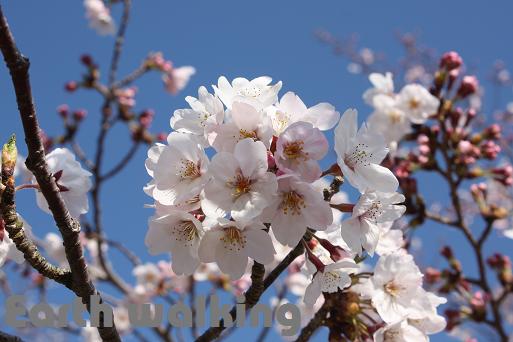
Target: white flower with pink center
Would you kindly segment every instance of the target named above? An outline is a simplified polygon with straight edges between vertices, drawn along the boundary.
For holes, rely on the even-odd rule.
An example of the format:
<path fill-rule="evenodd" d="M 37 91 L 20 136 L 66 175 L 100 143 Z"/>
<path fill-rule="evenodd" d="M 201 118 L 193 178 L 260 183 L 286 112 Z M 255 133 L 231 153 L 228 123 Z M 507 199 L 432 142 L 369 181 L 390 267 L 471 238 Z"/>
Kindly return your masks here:
<path fill-rule="evenodd" d="M 208 179 L 206 175 L 208 163 L 208 159 L 202 147 L 194 136 L 187 134 L 174 132 L 169 135 L 167 140 L 168 144 L 163 147 L 158 145 L 154 150 L 150 149 L 146 163 L 149 175 L 153 176 L 153 183 L 150 190 L 154 199 L 164 205 L 175 205 L 194 198 L 199 195 Z"/>
<path fill-rule="evenodd" d="M 186 212 L 170 209 L 167 213 L 152 217 L 149 222 L 149 229 L 145 238 L 145 242 L 151 254 L 171 253 L 172 261 L 172 268 L 175 273 L 179 275 L 183 274 L 188 275 L 192 275 L 199 265 L 198 252 L 199 244 L 204 232 L 201 222 L 192 214 Z"/>
<path fill-rule="evenodd" d="M 233 103 L 237 101 L 250 104 L 258 110 L 263 109 L 272 105 L 278 101 L 278 93 L 283 85 L 281 81 L 273 85 L 270 85 L 273 79 L 267 76 L 263 76 L 250 80 L 240 77 L 233 80 L 231 84 L 223 75 L 218 80 L 218 85 L 213 87 L 216 95 L 218 96 L 228 109 L 231 109 Z"/>
<path fill-rule="evenodd" d="M 230 121 L 220 125 L 211 125 L 207 131 L 208 140 L 211 146 L 215 148 L 217 152 L 225 151 L 226 152 L 233 152 L 235 145 L 240 141 L 249 138 L 255 141 L 260 141 L 264 144 L 266 148 L 270 147 L 273 132 L 270 119 L 263 111 L 259 111 L 249 104 L 241 102 L 234 102 L 231 110 L 227 111 Z"/>
<path fill-rule="evenodd" d="M 278 195 L 274 201 L 269 203 L 269 207 L 264 210 L 262 217 L 262 221 L 271 223 L 271 228 L 276 238 L 280 243 L 293 247 L 297 245 L 306 231 L 307 227 L 317 230 L 325 230 L 333 221 L 333 215 L 329 203 L 325 201 L 321 193 L 316 190 L 310 183 L 302 182 L 294 176 L 283 176 L 278 179 Z"/>
<path fill-rule="evenodd" d="M 346 258 L 337 262 L 326 265 L 323 271 L 317 271 L 313 277 L 312 281 L 305 290 L 304 301 L 306 305 L 313 306 L 322 292 L 330 293 L 334 293 L 340 290 L 343 290 L 351 285 L 351 279 L 350 274 L 356 273 L 360 267 L 350 258 Z"/>
<path fill-rule="evenodd" d="M 241 278 L 245 272 L 248 264 L 248 257 L 264 265 L 273 262 L 275 252 L 271 238 L 265 230 L 266 227 L 261 223 L 254 222 L 250 223 L 246 223 L 219 218 L 218 223 L 205 233 L 198 250 L 200 260 L 205 263 L 216 262 L 222 272 L 229 275 L 234 280 Z"/>
<path fill-rule="evenodd" d="M 310 123 L 306 122 L 296 122 L 288 127 L 279 137 L 276 145 L 275 160 L 278 167 L 282 172 L 296 174 L 303 180 L 309 182 L 313 182 L 318 179 L 322 173 L 318 161 L 322 159 L 328 152 L 329 145 L 327 140 L 321 131 Z"/>
<path fill-rule="evenodd" d="M 224 107 L 220 100 L 215 96 L 209 93 L 205 87 L 201 86 L 198 90 L 198 98 L 187 96 L 185 100 L 186 100 L 191 108 L 175 110 L 170 122 L 171 127 L 176 131 L 195 135 L 204 140 L 206 135 L 205 129 L 210 126 L 214 125 L 218 125 L 222 123 L 224 118 Z"/>
<path fill-rule="evenodd" d="M 300 98 L 292 92 L 288 92 L 283 95 L 278 103 L 267 110 L 271 119 L 275 135 L 279 135 L 288 127 L 292 124 L 299 121 L 309 122 L 315 127 L 323 131 L 328 130 L 334 127 L 340 118 L 340 113 L 335 110 L 335 107 L 328 103 L 320 103 L 312 107 L 308 108 Z"/>
<path fill-rule="evenodd" d="M 360 289 L 363 295 L 371 299 L 372 304 L 382 319 L 388 323 L 392 323 L 407 317 L 410 319 L 422 319 L 432 312 L 433 307 L 427 293 L 422 287 L 422 274 L 414 261 L 412 256 L 402 249 L 393 253 L 380 257 L 374 271 L 374 275 L 368 279 Z"/>
<path fill-rule="evenodd" d="M 405 198 L 402 194 L 396 193 L 384 193 L 373 191 L 369 191 L 361 195 L 353 210 L 352 217 L 346 220 L 341 223 L 341 234 L 343 239 L 354 253 L 362 254 L 362 248 L 367 251 L 370 255 L 373 255 L 378 243 L 380 237 L 383 232 L 383 223 L 392 222 L 396 220 L 402 216 L 407 207 L 398 204 L 404 202 Z"/>
<path fill-rule="evenodd" d="M 365 124 L 358 131 L 357 124 L 357 111 L 353 109 L 349 109 L 343 115 L 338 125 L 335 130 L 335 150 L 337 154 L 337 161 L 346 179 L 363 194 L 367 189 L 385 192 L 395 192 L 398 186 L 398 181 L 392 171 L 387 168 L 380 165 L 388 153 L 388 149 L 384 140 L 381 134 L 369 130 Z"/>
<path fill-rule="evenodd" d="M 213 157 L 209 169 L 209 173 L 212 179 L 205 187 L 205 196 L 211 205 L 230 213 L 234 220 L 249 221 L 261 214 L 264 208 L 269 205 L 276 193 L 278 187 L 276 177 L 273 173 L 267 171 L 268 167 L 267 158 L 267 150 L 262 142 L 245 139 L 236 144 L 234 153 L 220 152 Z"/>
<path fill-rule="evenodd" d="M 402 88 L 396 99 L 400 108 L 401 107 L 406 114 L 410 121 L 417 124 L 421 124 L 425 122 L 429 116 L 437 112 L 440 101 L 425 88 L 419 84 L 409 84 Z"/>

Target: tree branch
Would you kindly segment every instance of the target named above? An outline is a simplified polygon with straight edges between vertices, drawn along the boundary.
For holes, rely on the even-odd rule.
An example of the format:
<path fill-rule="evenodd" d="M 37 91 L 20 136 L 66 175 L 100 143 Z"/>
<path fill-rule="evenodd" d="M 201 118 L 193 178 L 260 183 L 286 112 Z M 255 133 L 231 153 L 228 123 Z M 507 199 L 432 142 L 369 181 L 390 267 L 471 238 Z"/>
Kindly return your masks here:
<path fill-rule="evenodd" d="M 72 288 L 74 293 L 81 298 L 86 307 L 90 310 L 90 296 L 98 294 L 89 277 L 83 251 L 79 239 L 80 225 L 78 221 L 72 218 L 61 196 L 55 181 L 46 164 L 44 148 L 40 136 L 40 130 L 33 101 L 29 76 L 29 60 L 21 54 L 16 45 L 1 7 L 0 8 L 0 47 L 6 64 L 10 72 L 14 88 L 25 135 L 25 139 L 28 149 L 28 156 L 26 162 L 27 167 L 34 175 L 62 236 L 65 251 L 72 275 Z M 100 335 L 104 341 L 120 341 L 119 335 L 115 327 L 102 327 L 98 328 Z"/>

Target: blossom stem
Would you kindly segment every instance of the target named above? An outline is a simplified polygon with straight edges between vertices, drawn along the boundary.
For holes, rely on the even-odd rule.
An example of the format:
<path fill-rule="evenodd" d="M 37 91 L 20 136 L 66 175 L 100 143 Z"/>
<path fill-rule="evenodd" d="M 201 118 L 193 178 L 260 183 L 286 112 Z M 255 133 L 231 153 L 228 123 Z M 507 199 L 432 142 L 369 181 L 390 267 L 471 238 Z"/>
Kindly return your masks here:
<path fill-rule="evenodd" d="M 39 185 L 35 184 L 21 184 L 23 185 L 16 186 L 15 191 L 17 191 L 25 189 L 35 189 L 40 190 L 40 189 Z"/>

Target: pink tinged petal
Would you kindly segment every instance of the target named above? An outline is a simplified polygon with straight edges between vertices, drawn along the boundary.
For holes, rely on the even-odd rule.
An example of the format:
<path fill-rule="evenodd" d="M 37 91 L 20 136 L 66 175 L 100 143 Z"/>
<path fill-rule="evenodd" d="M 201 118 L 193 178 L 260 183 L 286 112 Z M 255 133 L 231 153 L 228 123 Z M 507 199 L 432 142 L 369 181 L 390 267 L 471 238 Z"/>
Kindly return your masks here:
<path fill-rule="evenodd" d="M 373 256 L 380 237 L 380 231 L 379 227 L 365 219 L 361 219 L 361 229 L 363 233 L 362 240 L 362 245 L 364 249 L 368 252 L 370 256 Z"/>
<path fill-rule="evenodd" d="M 236 173 L 239 167 L 239 163 L 232 154 L 225 152 L 219 152 L 213 157 L 211 162 L 209 166 L 209 172 L 213 177 L 222 182 L 227 182 L 232 180 Z"/>
<path fill-rule="evenodd" d="M 318 298 L 321 294 L 322 276 L 322 274 L 318 273 L 313 279 L 312 283 L 309 284 L 305 291 L 304 297 L 304 301 L 306 305 L 310 306 L 310 307 L 314 305 Z"/>
<path fill-rule="evenodd" d="M 252 229 L 245 232 L 247 238 L 246 251 L 249 257 L 260 263 L 265 265 L 270 263 L 274 260 L 274 256 L 276 253 L 273 245 L 272 240 L 268 233 L 263 230 L 257 229 Z"/>
<path fill-rule="evenodd" d="M 254 141 L 248 138 L 238 142 L 236 146 L 235 145 L 234 155 L 238 162 L 243 175 L 252 179 L 262 176 L 267 170 L 267 150 L 262 142 L 258 141 Z"/>
<path fill-rule="evenodd" d="M 194 248 L 189 248 L 181 247 L 174 250 L 172 254 L 172 268 L 174 272 L 178 275 L 192 275 L 200 264 L 197 254 L 194 253 Z"/>
<path fill-rule="evenodd" d="M 397 189 L 399 184 L 397 179 L 391 170 L 380 165 L 374 164 L 370 164 L 365 166 L 356 165 L 355 172 L 360 175 L 364 179 L 366 184 L 363 186 L 361 185 L 357 188 L 361 191 L 365 191 L 367 189 L 373 189 L 378 191 L 387 192 L 395 192 Z"/>
<path fill-rule="evenodd" d="M 312 159 L 319 160 L 323 158 L 327 154 L 329 147 L 328 142 L 323 133 L 317 128 L 312 128 L 308 133 L 308 135 L 305 140 L 305 144 L 304 151 L 308 153 L 308 157 Z"/>
<path fill-rule="evenodd" d="M 294 215 L 284 214 L 280 208 L 279 210 L 273 219 L 271 223 L 271 228 L 277 241 L 283 244 L 291 247 L 295 247 L 301 239 L 305 233 L 307 228 L 306 223 L 302 215 Z"/>
<path fill-rule="evenodd" d="M 218 243 L 215 247 L 215 258 L 217 263 L 219 267 L 222 272 L 227 274 L 234 280 L 240 279 L 245 272 L 248 262 L 248 258 L 246 254 L 242 251 L 234 251 L 229 249 L 225 247 L 224 243 Z"/>
<path fill-rule="evenodd" d="M 335 129 L 335 150 L 339 158 L 343 159 L 345 154 L 352 146 L 352 142 L 356 136 L 357 132 L 357 111 L 354 109 L 349 109 L 344 112 L 341 118 L 338 125 Z"/>
<path fill-rule="evenodd" d="M 200 260 L 205 263 L 216 262 L 216 251 L 217 245 L 222 243 L 221 239 L 224 233 L 218 230 L 212 230 L 207 232 L 206 232 L 201 241 L 198 250 L 198 255 Z"/>
<path fill-rule="evenodd" d="M 361 238 L 361 234 L 360 222 L 358 218 L 351 218 L 341 223 L 341 236 L 351 250 L 356 253 L 360 254 L 362 253 Z"/>
<path fill-rule="evenodd" d="M 328 103 L 320 103 L 308 109 L 306 113 L 302 119 L 306 121 L 310 122 L 316 127 L 322 131 L 328 130 L 333 128 L 340 119 L 340 113 L 335 110 L 335 107 Z"/>
<path fill-rule="evenodd" d="M 286 92 L 280 100 L 278 107 L 281 111 L 287 112 L 289 114 L 293 116 L 291 119 L 299 119 L 296 115 L 306 112 L 307 108 L 303 102 L 295 93 L 291 92 Z"/>
<path fill-rule="evenodd" d="M 246 131 L 251 132 L 255 130 L 260 123 L 262 119 L 262 115 L 252 106 L 246 103 L 240 102 L 235 102 L 232 104 L 232 108 L 231 112 L 233 121 L 238 128 Z"/>

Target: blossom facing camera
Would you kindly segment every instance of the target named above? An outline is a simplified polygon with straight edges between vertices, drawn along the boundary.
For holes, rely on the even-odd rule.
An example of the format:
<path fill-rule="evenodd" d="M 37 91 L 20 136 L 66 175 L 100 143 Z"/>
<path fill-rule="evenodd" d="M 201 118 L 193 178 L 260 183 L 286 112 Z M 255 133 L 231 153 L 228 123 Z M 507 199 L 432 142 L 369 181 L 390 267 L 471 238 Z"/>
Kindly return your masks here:
<path fill-rule="evenodd" d="M 337 154 L 337 161 L 349 183 L 355 187 L 362 193 L 369 189 L 384 192 L 395 192 L 398 187 L 398 181 L 394 174 L 388 169 L 380 165 L 388 152 L 385 141 L 381 135 L 375 132 L 371 132 L 365 123 L 358 131 L 357 124 L 357 111 L 353 109 L 348 109 L 343 115 L 338 125 L 335 130 L 335 150 Z"/>
<path fill-rule="evenodd" d="M 244 223 L 237 221 L 231 221 L 223 218 L 219 218 L 217 223 L 210 230 L 206 231 L 205 235 L 201 241 L 198 252 L 200 260 L 205 263 L 216 262 L 223 273 L 227 274 L 234 280 L 241 278 L 245 272 L 248 262 L 248 257 L 264 265 L 271 263 L 274 259 L 275 250 L 270 236 L 265 230 L 266 227 L 260 223 Z"/>

